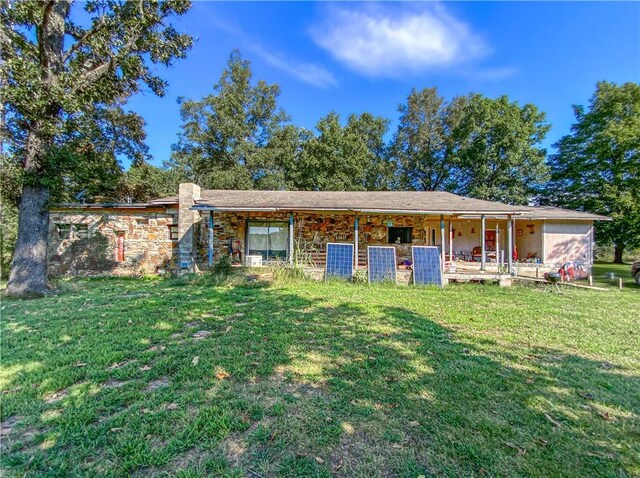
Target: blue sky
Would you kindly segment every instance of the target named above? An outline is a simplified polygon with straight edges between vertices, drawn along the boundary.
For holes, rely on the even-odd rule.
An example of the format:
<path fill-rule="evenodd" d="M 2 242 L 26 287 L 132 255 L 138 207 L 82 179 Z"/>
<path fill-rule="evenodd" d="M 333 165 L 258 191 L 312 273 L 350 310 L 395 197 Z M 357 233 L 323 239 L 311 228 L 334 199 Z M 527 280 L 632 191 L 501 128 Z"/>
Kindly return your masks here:
<path fill-rule="evenodd" d="M 143 115 L 147 123 L 148 142 L 155 165 L 169 158 L 172 144 L 176 142 L 180 124 L 178 97 L 199 98 L 209 93 L 219 78 L 232 49 L 237 48 L 251 61 L 254 78 L 281 85 L 279 103 L 298 126 L 312 128 L 320 117 L 334 109 L 343 116 L 366 111 L 392 119 L 391 133 L 397 125 L 397 107 L 413 88 L 436 86 L 445 97 L 477 92 L 493 97 L 505 94 L 522 104 L 533 103 L 546 113 L 552 128 L 543 145 L 547 147 L 568 132 L 573 119 L 572 104 L 586 104 L 598 80 L 640 82 L 640 3 L 513 2 L 347 3 L 194 2 L 192 10 L 176 22 L 176 27 L 197 37 L 196 45 L 187 57 L 169 69 L 157 71 L 171 83 L 164 99 L 145 94 L 131 98 L 129 108 Z"/>

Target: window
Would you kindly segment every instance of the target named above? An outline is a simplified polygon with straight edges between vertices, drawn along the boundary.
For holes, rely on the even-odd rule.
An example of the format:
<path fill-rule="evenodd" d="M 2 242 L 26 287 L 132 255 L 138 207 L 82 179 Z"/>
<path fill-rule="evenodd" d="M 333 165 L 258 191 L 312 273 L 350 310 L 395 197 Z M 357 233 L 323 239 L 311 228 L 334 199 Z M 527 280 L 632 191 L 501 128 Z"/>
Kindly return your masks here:
<path fill-rule="evenodd" d="M 388 227 L 388 242 L 391 244 L 408 243 L 412 243 L 412 227 Z"/>
<path fill-rule="evenodd" d="M 169 236 L 170 240 L 178 240 L 178 225 L 170 224 L 172 225 L 168 225 L 169 232 Z"/>
<path fill-rule="evenodd" d="M 249 255 L 261 255 L 263 260 L 284 259 L 287 257 L 288 249 L 288 223 L 284 222 L 274 222 L 252 221 L 248 223 L 247 234 L 247 250 Z"/>
<path fill-rule="evenodd" d="M 58 224 L 56 225 L 57 229 L 57 238 L 60 240 L 70 239 L 71 231 L 71 225 L 69 224 Z"/>
<path fill-rule="evenodd" d="M 88 237 L 88 225 L 84 224 L 78 224 L 73 227 L 75 237 L 79 239 L 83 239 Z"/>

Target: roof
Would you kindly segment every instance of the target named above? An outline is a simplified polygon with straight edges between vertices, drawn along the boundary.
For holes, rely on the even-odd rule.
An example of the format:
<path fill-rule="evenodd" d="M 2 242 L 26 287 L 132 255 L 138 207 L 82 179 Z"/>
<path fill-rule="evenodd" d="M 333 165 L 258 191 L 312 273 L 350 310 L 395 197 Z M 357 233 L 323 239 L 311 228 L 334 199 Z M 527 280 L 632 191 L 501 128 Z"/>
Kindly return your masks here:
<path fill-rule="evenodd" d="M 61 203 L 54 206 L 53 205 L 53 209 L 102 209 L 100 208 L 111 209 L 121 208 L 128 209 L 135 209 L 153 207 L 157 207 L 159 204 L 152 202 L 149 203 Z"/>
<path fill-rule="evenodd" d="M 546 219 L 551 220 L 555 219 L 562 220 L 587 220 L 585 221 L 611 220 L 611 217 L 585 212 L 572 210 L 549 206 L 537 206 L 535 207 L 524 207 L 525 212 L 527 212 L 527 218 L 534 219 Z"/>
<path fill-rule="evenodd" d="M 201 198 L 195 202 L 193 209 L 212 210 L 310 210 L 352 211 L 367 213 L 385 212 L 394 213 L 482 214 L 518 214 L 523 208 L 494 202 L 464 197 L 447 192 L 385 191 L 277 191 L 251 190 L 204 190 L 201 194 Z"/>
<path fill-rule="evenodd" d="M 371 213 L 443 214 L 474 215 L 484 214 L 490 216 L 511 214 L 524 216 L 531 219 L 594 221 L 611 219 L 606 216 L 548 206 L 513 206 L 495 202 L 465 197 L 446 192 L 432 191 L 282 191 L 248 190 L 202 190 L 200 199 L 195 202 L 193 209 L 227 211 L 304 211 L 316 211 L 320 210 Z M 148 203 L 125 204 L 62 204 L 57 207 L 63 208 L 141 208 L 165 205 L 179 204 L 178 195 L 150 200 Z"/>

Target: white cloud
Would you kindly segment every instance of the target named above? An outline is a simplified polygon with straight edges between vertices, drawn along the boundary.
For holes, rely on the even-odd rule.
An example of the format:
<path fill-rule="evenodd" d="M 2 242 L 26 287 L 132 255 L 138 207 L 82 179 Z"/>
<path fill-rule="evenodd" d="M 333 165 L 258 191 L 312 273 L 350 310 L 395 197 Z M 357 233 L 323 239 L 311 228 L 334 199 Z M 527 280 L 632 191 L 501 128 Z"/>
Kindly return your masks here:
<path fill-rule="evenodd" d="M 337 85 L 337 81 L 331 73 L 323 67 L 312 63 L 295 61 L 285 57 L 278 53 L 267 51 L 260 47 L 254 45 L 249 48 L 260 56 L 264 61 L 286 73 L 297 78 L 302 81 L 317 87 L 324 88 Z"/>
<path fill-rule="evenodd" d="M 446 68 L 486 56 L 490 50 L 485 41 L 471 30 L 469 26 L 455 18 L 440 4 L 424 4 L 408 7 L 395 3 L 384 7 L 369 5 L 353 7 L 330 7 L 323 23 L 310 29 L 311 36 L 317 44 L 327 50 L 338 60 L 351 69 L 370 76 L 396 77 L 408 73 L 414 73 Z"/>
<path fill-rule="evenodd" d="M 308 62 L 291 59 L 276 51 L 267 49 L 261 46 L 236 24 L 225 21 L 219 18 L 211 18 L 211 23 L 214 27 L 241 41 L 246 49 L 253 52 L 262 58 L 266 62 L 272 66 L 302 81 L 317 87 L 324 88 L 337 85 L 337 81 L 330 71 L 320 65 Z"/>

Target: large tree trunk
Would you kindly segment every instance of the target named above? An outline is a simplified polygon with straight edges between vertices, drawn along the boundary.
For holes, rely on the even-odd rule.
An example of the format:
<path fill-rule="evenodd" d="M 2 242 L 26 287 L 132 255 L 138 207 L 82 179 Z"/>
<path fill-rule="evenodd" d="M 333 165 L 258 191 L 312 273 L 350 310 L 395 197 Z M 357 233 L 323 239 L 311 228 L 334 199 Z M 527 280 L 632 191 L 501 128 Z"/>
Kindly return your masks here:
<path fill-rule="evenodd" d="M 6 292 L 7 295 L 22 297 L 42 295 L 47 289 L 47 260 L 49 216 L 48 212 L 50 192 L 44 181 L 47 176 L 46 157 L 54 143 L 52 130 L 59 118 L 61 109 L 59 102 L 52 100 L 43 108 L 41 117 L 33 119 L 29 125 L 29 132 L 25 147 L 25 157 L 23 166 L 27 181 L 23 188 L 19 207 L 18 232 L 15 251 Z M 43 4 L 42 16 L 35 31 L 39 50 L 39 64 L 45 90 L 49 91 L 50 99 L 55 97 L 54 91 L 58 86 L 58 75 L 62 72 L 65 28 L 65 20 L 69 12 L 70 1 L 49 1 Z"/>
<path fill-rule="evenodd" d="M 614 247 L 614 263 L 619 264 L 623 264 L 623 253 L 625 248 L 624 245 L 615 244 Z"/>
<path fill-rule="evenodd" d="M 42 186 L 28 186 L 24 185 L 19 208 L 19 217 L 17 241 L 8 284 L 6 290 L 7 295 L 19 297 L 41 296 L 47 291 L 47 256 L 49 217 L 48 210 L 49 190 Z"/>

